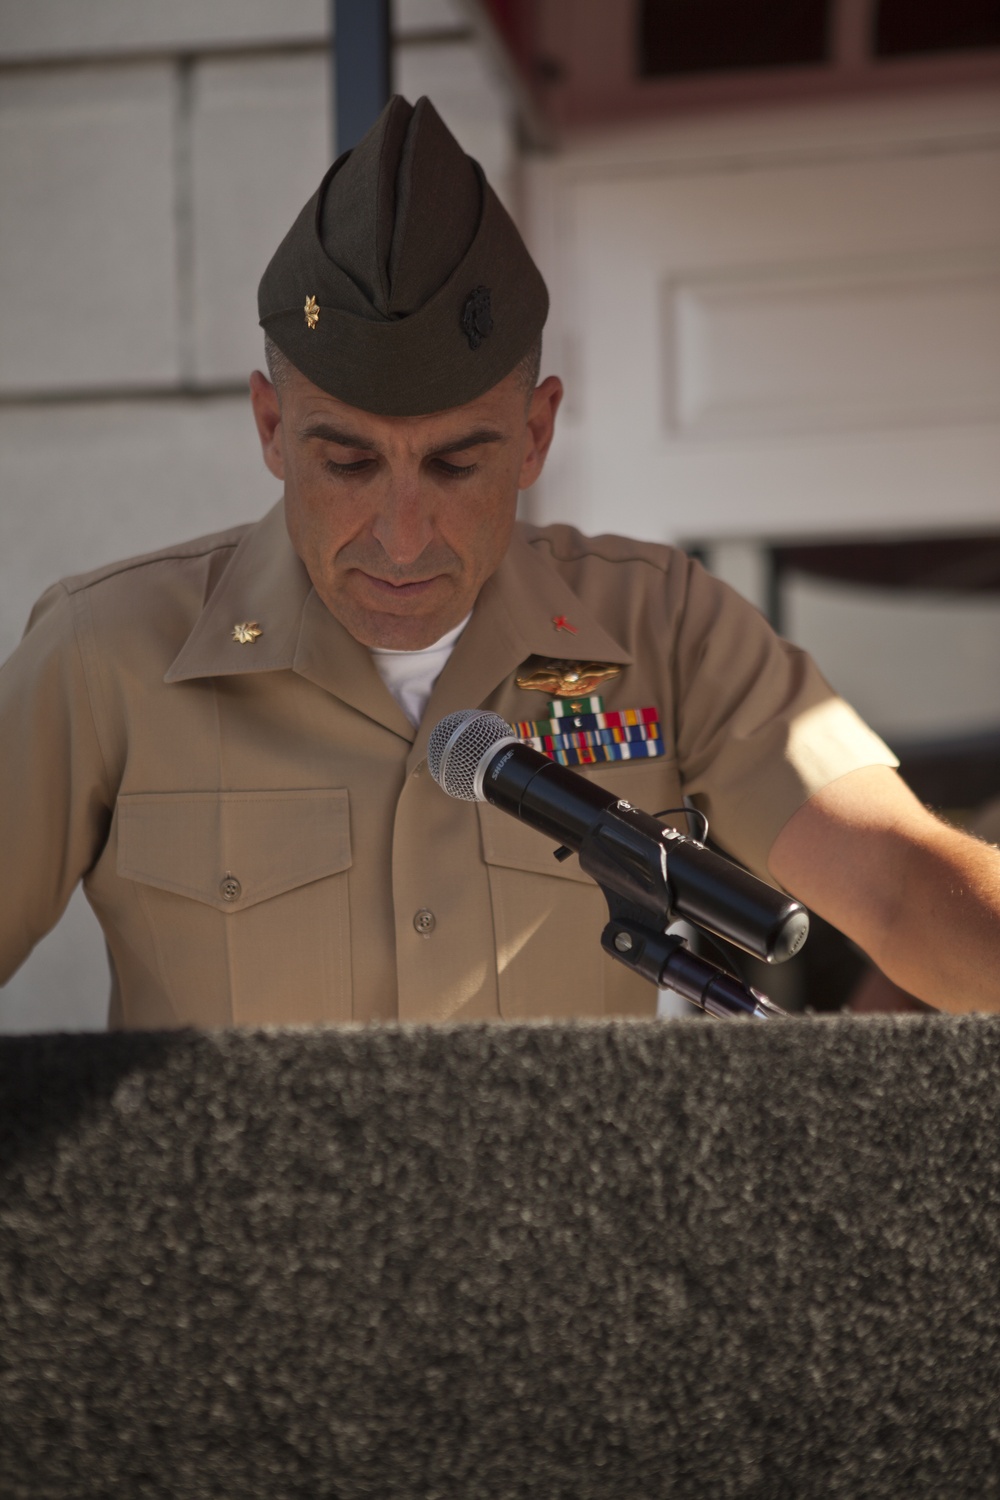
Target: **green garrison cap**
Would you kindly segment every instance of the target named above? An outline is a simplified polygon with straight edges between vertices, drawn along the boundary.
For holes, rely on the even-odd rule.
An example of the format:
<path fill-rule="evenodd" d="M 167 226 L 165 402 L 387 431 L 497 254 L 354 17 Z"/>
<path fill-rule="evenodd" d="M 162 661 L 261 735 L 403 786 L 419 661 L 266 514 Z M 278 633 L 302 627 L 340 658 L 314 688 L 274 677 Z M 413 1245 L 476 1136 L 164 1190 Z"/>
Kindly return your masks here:
<path fill-rule="evenodd" d="M 413 106 L 396 95 L 361 142 L 337 160 L 276 251 L 259 285 L 260 325 L 293 365 L 317 386 L 352 406 L 383 415 L 418 415 L 458 406 L 476 398 L 510 373 L 538 337 L 549 309 L 546 287 L 517 230 L 475 161 L 465 154 L 426 97 Z"/>

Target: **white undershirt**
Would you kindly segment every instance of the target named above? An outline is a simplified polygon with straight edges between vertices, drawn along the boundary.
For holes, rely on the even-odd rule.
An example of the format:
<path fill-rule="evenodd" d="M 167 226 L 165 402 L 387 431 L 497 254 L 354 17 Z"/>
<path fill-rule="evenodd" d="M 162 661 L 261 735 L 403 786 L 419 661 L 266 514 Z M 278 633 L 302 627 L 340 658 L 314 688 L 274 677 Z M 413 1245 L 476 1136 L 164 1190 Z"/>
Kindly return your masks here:
<path fill-rule="evenodd" d="M 471 617 L 471 612 L 457 626 L 429 647 L 418 650 L 397 650 L 385 648 L 371 648 L 374 664 L 381 678 L 414 726 L 419 724 L 436 681 L 447 662 L 458 639 Z"/>

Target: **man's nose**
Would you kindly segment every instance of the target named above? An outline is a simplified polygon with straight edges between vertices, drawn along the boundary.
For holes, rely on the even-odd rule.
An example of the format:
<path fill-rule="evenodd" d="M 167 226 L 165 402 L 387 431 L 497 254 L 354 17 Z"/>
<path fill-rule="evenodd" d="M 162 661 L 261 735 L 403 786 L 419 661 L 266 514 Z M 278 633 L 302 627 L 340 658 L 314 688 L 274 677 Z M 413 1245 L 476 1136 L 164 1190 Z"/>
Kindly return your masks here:
<path fill-rule="evenodd" d="M 382 499 L 371 530 L 390 560 L 399 568 L 414 564 L 432 540 L 433 528 L 428 504 L 421 494 L 419 484 L 415 479 L 391 480 Z"/>

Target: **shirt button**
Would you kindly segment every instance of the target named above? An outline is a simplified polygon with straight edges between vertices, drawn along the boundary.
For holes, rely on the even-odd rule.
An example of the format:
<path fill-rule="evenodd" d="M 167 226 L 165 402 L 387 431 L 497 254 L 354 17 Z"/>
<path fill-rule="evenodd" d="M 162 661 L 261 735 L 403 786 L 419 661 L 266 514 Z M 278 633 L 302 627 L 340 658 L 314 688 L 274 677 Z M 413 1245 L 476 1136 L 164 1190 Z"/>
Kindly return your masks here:
<path fill-rule="evenodd" d="M 429 936 L 436 926 L 436 919 L 432 911 L 428 909 L 420 909 L 414 914 L 413 925 L 416 931 L 422 936 Z"/>
<path fill-rule="evenodd" d="M 220 883 L 220 893 L 223 899 L 228 902 L 234 902 L 238 900 L 243 892 L 240 881 L 228 873 Z"/>

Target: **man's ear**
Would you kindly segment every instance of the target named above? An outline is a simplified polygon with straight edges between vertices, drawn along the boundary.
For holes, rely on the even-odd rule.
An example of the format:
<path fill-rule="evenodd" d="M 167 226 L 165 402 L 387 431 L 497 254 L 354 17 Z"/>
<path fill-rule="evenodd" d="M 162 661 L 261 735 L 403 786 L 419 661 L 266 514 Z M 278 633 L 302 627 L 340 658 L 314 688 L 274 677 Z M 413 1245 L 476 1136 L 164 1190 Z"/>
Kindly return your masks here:
<path fill-rule="evenodd" d="M 518 481 L 519 490 L 526 489 L 535 482 L 542 470 L 554 433 L 556 415 L 563 396 L 563 384 L 557 376 L 549 376 L 536 387 L 529 405 L 527 420 L 528 442 Z"/>
<path fill-rule="evenodd" d="M 281 423 L 281 412 L 276 390 L 270 380 L 259 370 L 255 370 L 250 376 L 250 390 L 252 407 L 266 467 L 277 479 L 284 480 L 283 433 Z"/>

